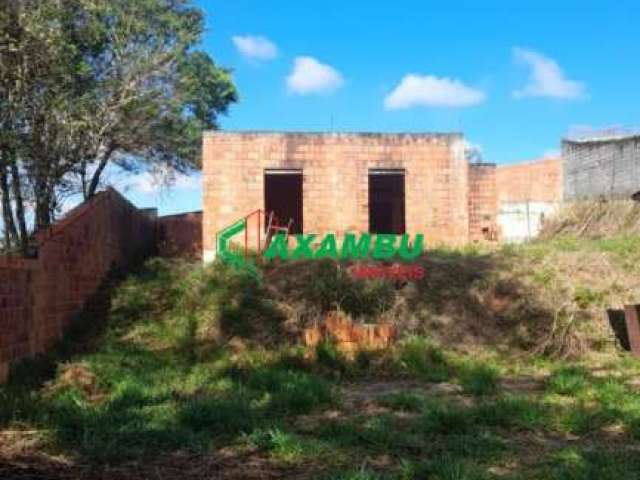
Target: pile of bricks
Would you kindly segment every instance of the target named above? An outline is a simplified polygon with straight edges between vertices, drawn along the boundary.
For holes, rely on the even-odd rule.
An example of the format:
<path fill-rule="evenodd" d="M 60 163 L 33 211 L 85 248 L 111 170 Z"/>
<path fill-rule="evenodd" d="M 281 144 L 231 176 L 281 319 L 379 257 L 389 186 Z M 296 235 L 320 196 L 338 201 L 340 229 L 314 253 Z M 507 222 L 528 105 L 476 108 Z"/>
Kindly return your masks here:
<path fill-rule="evenodd" d="M 329 341 L 335 343 L 339 350 L 348 354 L 354 353 L 360 350 L 383 349 L 393 344 L 397 338 L 397 330 L 395 326 L 386 323 L 374 324 L 367 324 L 355 323 L 348 315 L 336 311 L 327 314 L 322 324 L 305 329 L 304 334 L 304 344 L 309 347 L 314 347 L 324 341 Z"/>

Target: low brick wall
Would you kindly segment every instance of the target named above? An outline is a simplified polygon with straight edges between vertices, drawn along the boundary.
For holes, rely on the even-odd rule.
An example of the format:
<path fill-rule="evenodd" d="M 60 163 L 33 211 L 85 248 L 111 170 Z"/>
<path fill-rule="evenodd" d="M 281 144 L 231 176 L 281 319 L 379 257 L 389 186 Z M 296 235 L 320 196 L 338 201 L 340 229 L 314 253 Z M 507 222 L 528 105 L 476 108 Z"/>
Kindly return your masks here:
<path fill-rule="evenodd" d="M 181 257 L 195 259 L 202 259 L 203 240 L 202 225 L 202 211 L 181 214 L 164 216 L 158 218 L 158 241 L 159 255 L 167 257 Z"/>
<path fill-rule="evenodd" d="M 111 189 L 98 194 L 95 198 L 72 211 L 62 220 L 48 229 L 37 234 L 38 256 L 35 260 L 0 256 L 0 382 L 6 380 L 10 364 L 18 360 L 43 352 L 58 340 L 74 314 L 80 311 L 91 296 L 95 294 L 109 272 L 115 269 L 126 269 L 155 251 L 155 220 L 136 208 L 117 192 Z"/>

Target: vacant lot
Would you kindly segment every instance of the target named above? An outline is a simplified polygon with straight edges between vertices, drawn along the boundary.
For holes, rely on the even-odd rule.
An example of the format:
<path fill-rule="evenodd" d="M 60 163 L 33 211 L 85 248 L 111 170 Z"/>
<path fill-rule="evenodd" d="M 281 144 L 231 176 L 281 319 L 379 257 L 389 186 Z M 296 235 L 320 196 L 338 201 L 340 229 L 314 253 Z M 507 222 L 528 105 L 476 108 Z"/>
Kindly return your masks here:
<path fill-rule="evenodd" d="M 219 265 L 206 267 L 155 260 L 114 287 L 112 293 L 77 319 L 77 326 L 53 354 L 17 366 L 9 385 L 0 388 L 0 478 L 143 478 L 479 479 L 640 479 L 640 363 L 617 351 L 610 330 L 602 319 L 601 308 L 637 299 L 639 242 L 630 236 L 603 240 L 559 239 L 487 253 L 475 250 L 429 252 L 423 261 L 428 275 L 416 284 L 352 281 L 341 268 L 329 263 L 271 266 L 264 268 L 262 282 Z M 386 352 L 361 352 L 347 358 L 328 341 L 311 350 L 296 345 L 302 329 L 335 308 L 364 321 L 394 321 L 403 332 L 401 340 Z"/>

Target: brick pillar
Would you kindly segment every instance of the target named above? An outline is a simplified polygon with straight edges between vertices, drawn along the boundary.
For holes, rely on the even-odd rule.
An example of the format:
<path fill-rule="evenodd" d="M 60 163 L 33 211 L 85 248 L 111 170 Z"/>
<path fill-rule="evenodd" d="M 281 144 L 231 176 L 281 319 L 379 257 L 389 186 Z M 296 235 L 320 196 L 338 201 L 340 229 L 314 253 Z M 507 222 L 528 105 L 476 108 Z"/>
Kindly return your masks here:
<path fill-rule="evenodd" d="M 624 309 L 625 311 L 625 317 L 630 347 L 630 349 L 633 355 L 640 357 L 640 326 L 638 308 L 639 310 L 640 305 L 625 305 Z"/>

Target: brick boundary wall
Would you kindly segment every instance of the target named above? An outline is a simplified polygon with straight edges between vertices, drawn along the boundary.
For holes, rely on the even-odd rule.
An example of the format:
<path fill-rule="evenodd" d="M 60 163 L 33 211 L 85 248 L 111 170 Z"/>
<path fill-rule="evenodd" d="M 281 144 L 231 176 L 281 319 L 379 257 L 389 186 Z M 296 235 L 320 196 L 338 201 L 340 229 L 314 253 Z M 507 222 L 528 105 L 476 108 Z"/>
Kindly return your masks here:
<path fill-rule="evenodd" d="M 158 218 L 158 243 L 159 255 L 165 257 L 181 257 L 199 260 L 202 258 L 202 241 L 203 237 L 202 230 L 202 211 L 163 216 Z"/>
<path fill-rule="evenodd" d="M 61 338 L 72 317 L 84 307 L 85 303 L 97 290 L 109 272 L 115 269 L 126 269 L 155 251 L 155 218 L 139 210 L 113 189 L 109 189 L 73 210 L 62 220 L 46 230 L 37 234 L 38 257 L 34 259 L 0 257 L 0 382 L 6 381 L 11 363 L 45 351 Z"/>
<path fill-rule="evenodd" d="M 527 201 L 548 202 L 562 202 L 563 190 L 563 163 L 561 159 L 552 158 L 511 165 L 502 165 L 497 167 L 496 178 L 498 202 L 523 202 Z"/>

